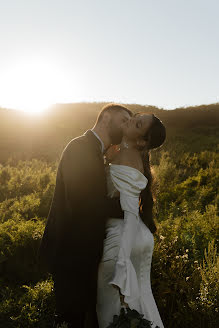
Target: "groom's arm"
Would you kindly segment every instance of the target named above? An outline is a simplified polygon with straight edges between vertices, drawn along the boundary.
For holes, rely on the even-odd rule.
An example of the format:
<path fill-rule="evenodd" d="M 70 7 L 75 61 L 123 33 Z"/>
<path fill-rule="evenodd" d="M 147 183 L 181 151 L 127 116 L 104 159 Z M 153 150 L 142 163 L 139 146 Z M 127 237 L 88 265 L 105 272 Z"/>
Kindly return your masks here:
<path fill-rule="evenodd" d="M 105 174 L 104 167 L 97 155 L 92 153 L 91 149 L 89 148 L 89 144 L 85 144 L 82 140 L 75 140 L 62 154 L 60 162 L 60 167 L 62 174 L 65 187 L 65 193 L 69 206 L 69 211 L 76 211 L 80 208 L 81 214 L 88 212 L 94 216 L 123 217 L 123 212 L 121 209 L 119 198 L 115 199 L 106 198 L 106 187 L 104 177 Z"/>
<path fill-rule="evenodd" d="M 112 198 L 107 197 L 106 202 L 107 215 L 108 217 L 117 218 L 119 219 L 124 218 L 124 213 L 121 207 L 120 201 L 120 197 Z"/>

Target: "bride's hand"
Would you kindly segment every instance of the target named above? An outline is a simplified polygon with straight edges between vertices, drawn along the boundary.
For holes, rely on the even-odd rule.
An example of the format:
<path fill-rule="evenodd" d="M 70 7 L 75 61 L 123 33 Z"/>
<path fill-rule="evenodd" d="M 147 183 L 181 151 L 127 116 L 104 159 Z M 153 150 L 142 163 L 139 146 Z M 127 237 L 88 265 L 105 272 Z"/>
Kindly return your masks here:
<path fill-rule="evenodd" d="M 109 147 L 105 154 L 107 162 L 107 163 L 111 163 L 118 153 L 119 151 L 119 145 L 112 145 L 111 147 L 110 145 L 110 149 Z"/>
<path fill-rule="evenodd" d="M 112 284 L 112 286 L 118 290 L 120 295 L 120 299 L 121 305 L 126 305 L 124 306 L 128 307 L 128 304 L 124 302 L 124 295 L 121 294 L 120 288 L 116 285 Z"/>
<path fill-rule="evenodd" d="M 120 299 L 121 305 L 125 305 L 123 306 L 128 307 L 130 306 L 128 304 L 124 302 L 124 295 L 120 294 Z"/>
<path fill-rule="evenodd" d="M 119 290 L 120 293 L 120 288 L 116 285 L 112 284 L 112 286 L 118 290 Z"/>

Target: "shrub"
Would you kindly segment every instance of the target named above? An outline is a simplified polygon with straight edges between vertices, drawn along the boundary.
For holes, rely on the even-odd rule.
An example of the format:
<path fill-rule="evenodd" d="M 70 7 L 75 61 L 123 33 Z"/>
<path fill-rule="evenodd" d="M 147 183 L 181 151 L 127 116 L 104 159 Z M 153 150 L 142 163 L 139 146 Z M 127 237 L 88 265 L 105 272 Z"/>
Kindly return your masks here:
<path fill-rule="evenodd" d="M 53 281 L 50 275 L 49 275 L 47 280 L 41 281 L 34 285 L 24 285 L 11 288 L 12 287 L 7 287 L 1 288 L 0 293 L 1 297 L 0 310 L 0 326 L 6 328 L 10 328 L 14 327 L 19 328 L 29 328 L 33 327 L 38 328 L 50 328 L 52 324 L 55 308 L 55 302 L 53 286 Z"/>
<path fill-rule="evenodd" d="M 12 220 L 9 220 L 1 224 L 0 225 L 0 271 L 3 275 L 7 281 L 14 282 L 30 281 L 31 279 L 35 279 L 39 278 L 39 274 L 37 264 L 37 252 L 44 228 L 44 222 L 37 219 L 29 221 L 19 220 L 21 221 L 16 222 Z"/>

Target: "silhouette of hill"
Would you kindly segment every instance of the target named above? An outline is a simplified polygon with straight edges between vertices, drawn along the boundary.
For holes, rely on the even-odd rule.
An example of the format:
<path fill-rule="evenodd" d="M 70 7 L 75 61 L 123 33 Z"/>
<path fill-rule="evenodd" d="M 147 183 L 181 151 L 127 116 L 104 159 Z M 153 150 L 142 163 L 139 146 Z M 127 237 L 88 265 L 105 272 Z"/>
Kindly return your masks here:
<path fill-rule="evenodd" d="M 10 156 L 23 160 L 32 158 L 43 159 L 49 162 L 58 160 L 61 153 L 67 143 L 73 138 L 84 133 L 88 129 L 94 125 L 98 113 L 106 103 L 74 103 L 72 104 L 57 104 L 50 107 L 41 115 L 30 115 L 22 111 L 10 109 L 0 108 L 0 162 L 5 163 Z M 219 103 L 214 104 L 183 108 L 177 108 L 174 110 L 166 110 L 152 106 L 144 106 L 136 104 L 126 104 L 126 106 L 134 112 L 144 112 L 153 113 L 163 121 L 167 131 L 167 138 L 162 148 L 178 152 L 183 151 L 194 152 L 204 150 L 216 149 L 219 142 Z"/>

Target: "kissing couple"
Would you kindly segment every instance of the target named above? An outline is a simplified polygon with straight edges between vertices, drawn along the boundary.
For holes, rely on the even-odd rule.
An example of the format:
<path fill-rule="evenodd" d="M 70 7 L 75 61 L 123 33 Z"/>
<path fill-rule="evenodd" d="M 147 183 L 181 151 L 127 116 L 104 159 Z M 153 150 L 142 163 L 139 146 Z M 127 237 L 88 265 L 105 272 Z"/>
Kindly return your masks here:
<path fill-rule="evenodd" d="M 152 113 L 139 113 L 134 115 L 129 109 L 122 105 L 111 103 L 103 107 L 98 116 L 94 127 L 82 135 L 71 140 L 66 146 L 62 152 L 58 167 L 55 188 L 43 236 L 38 251 L 39 264 L 53 275 L 56 310 L 53 327 L 66 321 L 68 327 L 88 328 L 107 328 L 113 320 L 114 314 L 119 315 L 121 307 L 128 307 L 135 310 L 144 315 L 144 318 L 153 322 L 152 328 L 158 326 L 164 328 L 151 288 L 150 273 L 154 242 L 153 234 L 157 229 L 152 215 L 153 199 L 151 190 L 152 176 L 150 168 L 150 150 L 160 147 L 166 139 L 166 130 L 162 122 Z M 120 145 L 109 164 L 104 164 L 104 155 L 112 145 Z"/>

